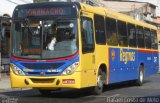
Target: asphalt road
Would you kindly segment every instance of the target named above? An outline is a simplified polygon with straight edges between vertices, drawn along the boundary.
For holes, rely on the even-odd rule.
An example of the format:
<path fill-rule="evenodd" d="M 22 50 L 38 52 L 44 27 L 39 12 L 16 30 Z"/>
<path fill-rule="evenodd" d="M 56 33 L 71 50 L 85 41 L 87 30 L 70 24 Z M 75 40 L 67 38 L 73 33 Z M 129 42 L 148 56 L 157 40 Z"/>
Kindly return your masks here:
<path fill-rule="evenodd" d="M 110 85 L 105 87 L 104 90 L 104 92 L 100 95 L 96 96 L 92 94 L 87 90 L 89 89 L 74 90 L 70 90 L 66 89 L 61 91 L 52 93 L 51 95 L 45 96 L 41 95 L 37 90 L 27 89 L 29 90 L 10 90 L 0 91 L 0 103 L 105 103 L 112 102 L 110 103 L 118 102 L 116 103 L 127 102 L 125 101 L 127 97 L 128 102 L 133 102 L 131 103 L 139 102 L 144 103 L 148 102 L 149 103 L 153 102 L 158 103 L 160 102 L 160 98 L 153 98 L 156 97 L 160 97 L 160 74 L 156 74 L 145 79 L 145 82 L 142 87 L 141 85 L 140 87 L 130 82 L 126 82 L 115 84 Z M 112 99 L 113 97 L 117 99 L 117 98 L 122 100 L 117 101 L 113 101 Z M 151 99 L 149 99 L 145 98 L 147 97 Z"/>

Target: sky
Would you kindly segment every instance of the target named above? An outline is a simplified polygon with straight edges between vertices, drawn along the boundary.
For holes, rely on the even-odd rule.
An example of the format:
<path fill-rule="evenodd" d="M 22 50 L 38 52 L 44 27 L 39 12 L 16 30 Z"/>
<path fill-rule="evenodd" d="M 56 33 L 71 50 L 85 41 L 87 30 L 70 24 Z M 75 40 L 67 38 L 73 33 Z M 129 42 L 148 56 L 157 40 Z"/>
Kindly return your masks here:
<path fill-rule="evenodd" d="M 135 1 L 144 2 L 148 2 L 153 4 L 157 6 L 156 15 L 159 16 L 160 16 L 160 0 L 129 0 L 131 1 Z"/>
<path fill-rule="evenodd" d="M 19 4 L 31 3 L 33 0 L 0 0 L 0 16 L 4 15 L 2 14 L 7 14 L 11 16 L 12 16 L 13 11 L 15 7 Z M 6 4 L 7 4 L 7 5 L 6 6 Z"/>

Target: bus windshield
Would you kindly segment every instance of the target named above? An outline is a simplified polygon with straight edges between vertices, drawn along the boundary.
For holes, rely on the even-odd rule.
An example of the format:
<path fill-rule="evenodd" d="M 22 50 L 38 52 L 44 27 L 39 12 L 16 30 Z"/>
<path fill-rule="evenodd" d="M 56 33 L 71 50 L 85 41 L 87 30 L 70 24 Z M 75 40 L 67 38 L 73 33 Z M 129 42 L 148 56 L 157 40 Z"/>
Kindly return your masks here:
<path fill-rule="evenodd" d="M 24 58 L 33 59 L 46 59 L 59 58 L 69 56 L 75 54 L 77 51 L 77 23 L 76 19 L 70 19 L 63 18 L 59 19 L 55 19 L 49 20 L 43 19 L 45 20 L 40 19 L 40 20 L 31 19 L 15 20 L 13 21 L 12 34 L 12 49 L 11 51 L 13 56 Z"/>

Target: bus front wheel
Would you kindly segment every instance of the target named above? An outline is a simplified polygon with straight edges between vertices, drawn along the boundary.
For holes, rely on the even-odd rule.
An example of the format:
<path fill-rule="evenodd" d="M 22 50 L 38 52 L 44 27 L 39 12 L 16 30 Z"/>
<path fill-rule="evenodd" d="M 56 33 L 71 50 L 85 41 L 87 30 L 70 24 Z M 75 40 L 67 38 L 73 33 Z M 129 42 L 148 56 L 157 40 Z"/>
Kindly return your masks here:
<path fill-rule="evenodd" d="M 100 95 L 102 93 L 104 84 L 106 79 L 105 80 L 106 73 L 104 72 L 100 69 L 99 70 L 97 78 L 97 85 L 96 86 L 91 89 L 93 89 L 93 93 L 96 95 Z"/>

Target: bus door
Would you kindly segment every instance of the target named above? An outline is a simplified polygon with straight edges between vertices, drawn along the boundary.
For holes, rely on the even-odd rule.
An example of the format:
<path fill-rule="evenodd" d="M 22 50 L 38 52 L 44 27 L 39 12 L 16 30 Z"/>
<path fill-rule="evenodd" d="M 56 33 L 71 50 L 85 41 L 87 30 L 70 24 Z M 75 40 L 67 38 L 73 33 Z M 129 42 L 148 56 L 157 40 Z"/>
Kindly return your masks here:
<path fill-rule="evenodd" d="M 94 55 L 95 47 L 94 37 L 93 24 L 93 14 L 91 13 L 85 12 L 81 12 L 80 22 L 81 32 L 81 38 L 82 50 L 82 54 L 80 58 L 81 61 L 80 61 L 82 65 L 82 86 L 85 87 L 90 86 L 94 86 L 96 82 L 95 65 L 95 53 Z"/>

